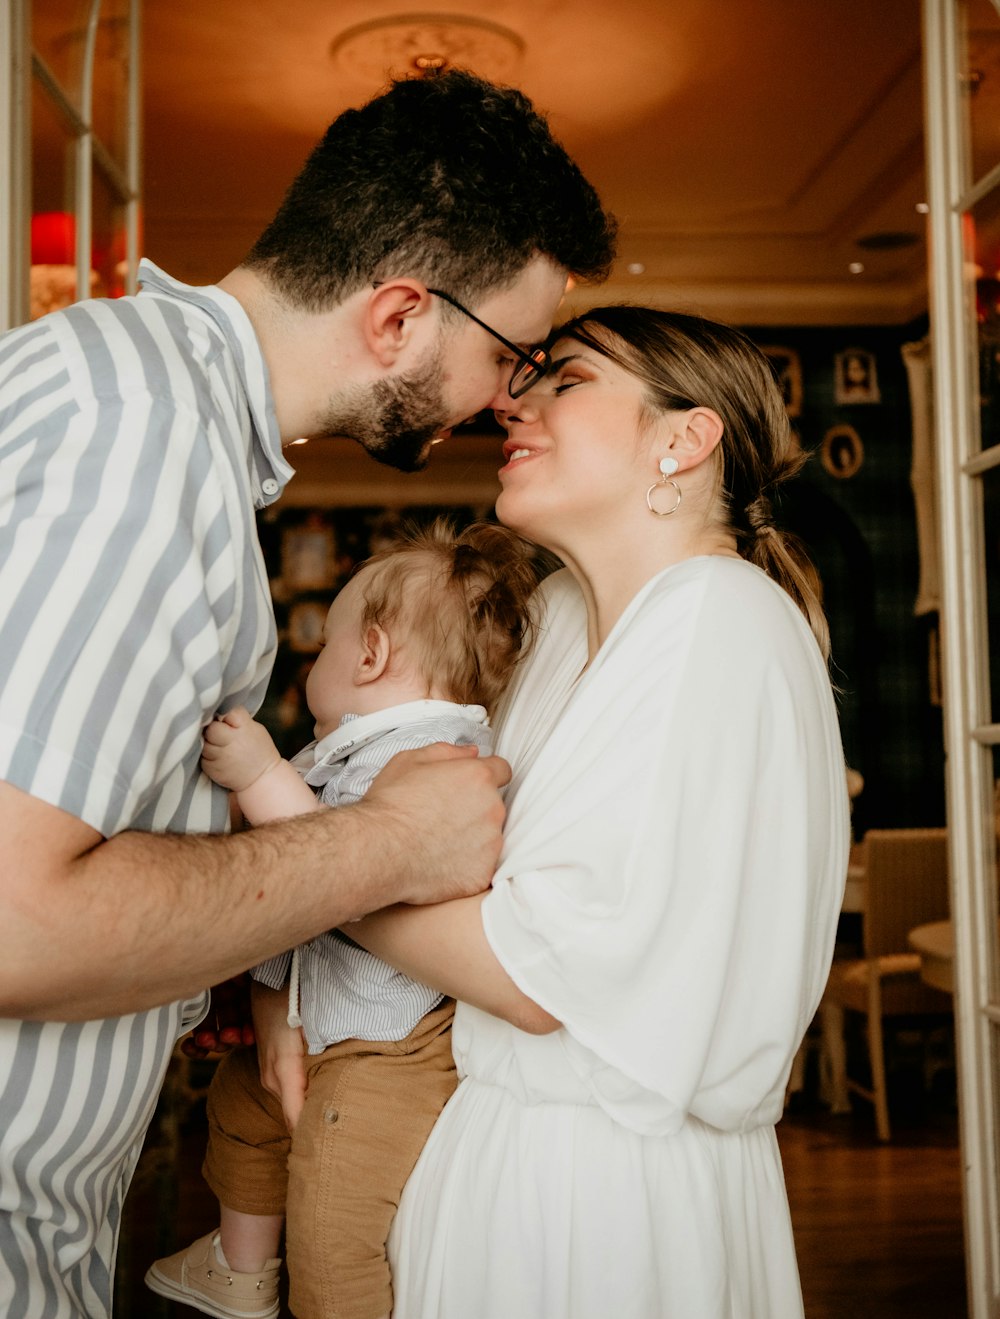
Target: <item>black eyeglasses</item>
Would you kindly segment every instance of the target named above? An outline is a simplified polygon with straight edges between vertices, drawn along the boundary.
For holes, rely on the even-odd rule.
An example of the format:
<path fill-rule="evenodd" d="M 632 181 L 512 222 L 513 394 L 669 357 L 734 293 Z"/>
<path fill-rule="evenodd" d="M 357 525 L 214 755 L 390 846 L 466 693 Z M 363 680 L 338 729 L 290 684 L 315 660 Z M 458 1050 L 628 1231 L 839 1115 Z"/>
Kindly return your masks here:
<path fill-rule="evenodd" d="M 520 364 L 513 371 L 508 389 L 511 399 L 519 398 L 541 380 L 551 368 L 551 357 L 544 348 L 535 348 L 528 353 L 508 340 L 470 311 L 449 294 L 440 289 L 428 288 L 428 292 L 440 298 L 461 312 L 502 344 L 519 359 Z M 383 281 L 376 281 L 372 286 L 378 288 Z"/>
<path fill-rule="evenodd" d="M 520 364 L 514 368 L 508 387 L 508 391 L 512 399 L 519 398 L 541 380 L 551 368 L 551 357 L 544 348 L 536 348 L 527 353 L 500 334 L 446 292 L 435 288 L 428 288 L 428 292 L 442 299 L 461 312 L 502 344 L 519 359 Z"/>

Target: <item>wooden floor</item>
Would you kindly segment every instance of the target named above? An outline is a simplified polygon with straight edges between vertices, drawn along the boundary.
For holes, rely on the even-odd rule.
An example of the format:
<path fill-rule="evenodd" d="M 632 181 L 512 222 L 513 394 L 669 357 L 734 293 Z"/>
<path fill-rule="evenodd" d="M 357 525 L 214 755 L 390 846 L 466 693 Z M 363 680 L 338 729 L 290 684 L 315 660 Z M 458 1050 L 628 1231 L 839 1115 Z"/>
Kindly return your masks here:
<path fill-rule="evenodd" d="M 778 1128 L 796 1242 L 807 1319 L 964 1319 L 966 1313 L 957 1119 L 936 1114 L 897 1123 L 891 1144 L 881 1145 L 875 1140 L 871 1113 L 860 1110 L 842 1118 L 820 1111 L 807 1116 L 788 1115 Z"/>
<path fill-rule="evenodd" d="M 912 1103 L 894 1101 L 894 1139 L 884 1147 L 875 1140 L 871 1109 L 861 1103 L 852 1114 L 834 1118 L 814 1099 L 792 1107 L 778 1128 L 800 1265 L 807 1319 L 962 1319 L 966 1316 L 957 1122 L 953 1098 L 947 1092 Z M 194 1319 L 194 1311 L 162 1302 L 142 1287 L 142 1275 L 151 1259 L 171 1248 L 171 1230 L 179 1246 L 213 1227 L 214 1207 L 197 1174 L 204 1138 L 200 1121 L 193 1121 L 182 1138 L 180 1176 L 173 1191 L 171 1179 L 156 1178 L 147 1167 L 135 1185 L 125 1209 L 130 1226 L 123 1250 L 124 1272 L 116 1306 L 116 1319 Z"/>

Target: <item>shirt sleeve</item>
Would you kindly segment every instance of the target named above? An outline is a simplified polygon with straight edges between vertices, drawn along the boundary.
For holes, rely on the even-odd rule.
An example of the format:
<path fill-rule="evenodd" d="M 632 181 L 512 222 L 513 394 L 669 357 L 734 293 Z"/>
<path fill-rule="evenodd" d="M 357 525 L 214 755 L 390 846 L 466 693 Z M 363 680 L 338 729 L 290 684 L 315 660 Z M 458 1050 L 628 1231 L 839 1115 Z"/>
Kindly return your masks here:
<path fill-rule="evenodd" d="M 252 978 L 272 989 L 279 990 L 285 987 L 288 982 L 292 953 L 289 951 L 274 957 L 252 968 L 251 973 Z"/>
<path fill-rule="evenodd" d="M 46 417 L 18 447 L 16 434 L 0 452 L 0 645 L 0 776 L 18 787 L 75 815 L 107 837 L 132 824 L 161 797 L 180 812 L 197 774 L 201 730 L 215 712 L 222 690 L 224 658 L 236 628 L 239 588 L 235 588 L 230 528 L 203 430 L 194 416 L 179 413 L 169 400 L 140 391 L 128 397 L 97 398 Z"/>

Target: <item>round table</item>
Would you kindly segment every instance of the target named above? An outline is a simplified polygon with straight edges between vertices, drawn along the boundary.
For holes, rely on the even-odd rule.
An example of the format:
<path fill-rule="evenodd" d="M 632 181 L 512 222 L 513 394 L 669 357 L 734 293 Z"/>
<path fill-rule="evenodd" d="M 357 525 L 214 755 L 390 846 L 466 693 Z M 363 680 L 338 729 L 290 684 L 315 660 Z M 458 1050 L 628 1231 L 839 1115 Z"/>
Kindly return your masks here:
<path fill-rule="evenodd" d="M 909 944 L 920 956 L 921 961 L 920 970 L 921 978 L 928 984 L 949 993 L 953 993 L 954 933 L 951 921 L 940 921 L 919 926 L 910 931 L 908 937 Z"/>

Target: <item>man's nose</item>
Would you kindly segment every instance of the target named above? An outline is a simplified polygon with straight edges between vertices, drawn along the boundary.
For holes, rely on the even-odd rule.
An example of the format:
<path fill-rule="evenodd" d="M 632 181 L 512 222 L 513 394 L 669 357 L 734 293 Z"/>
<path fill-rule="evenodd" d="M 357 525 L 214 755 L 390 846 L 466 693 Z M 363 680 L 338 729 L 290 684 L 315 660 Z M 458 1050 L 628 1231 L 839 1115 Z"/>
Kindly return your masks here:
<path fill-rule="evenodd" d="M 499 422 L 505 425 L 505 416 L 516 410 L 518 401 L 511 398 L 509 391 L 510 378 L 508 374 L 504 373 L 505 377 L 499 385 L 488 406 L 493 410 Z"/>

